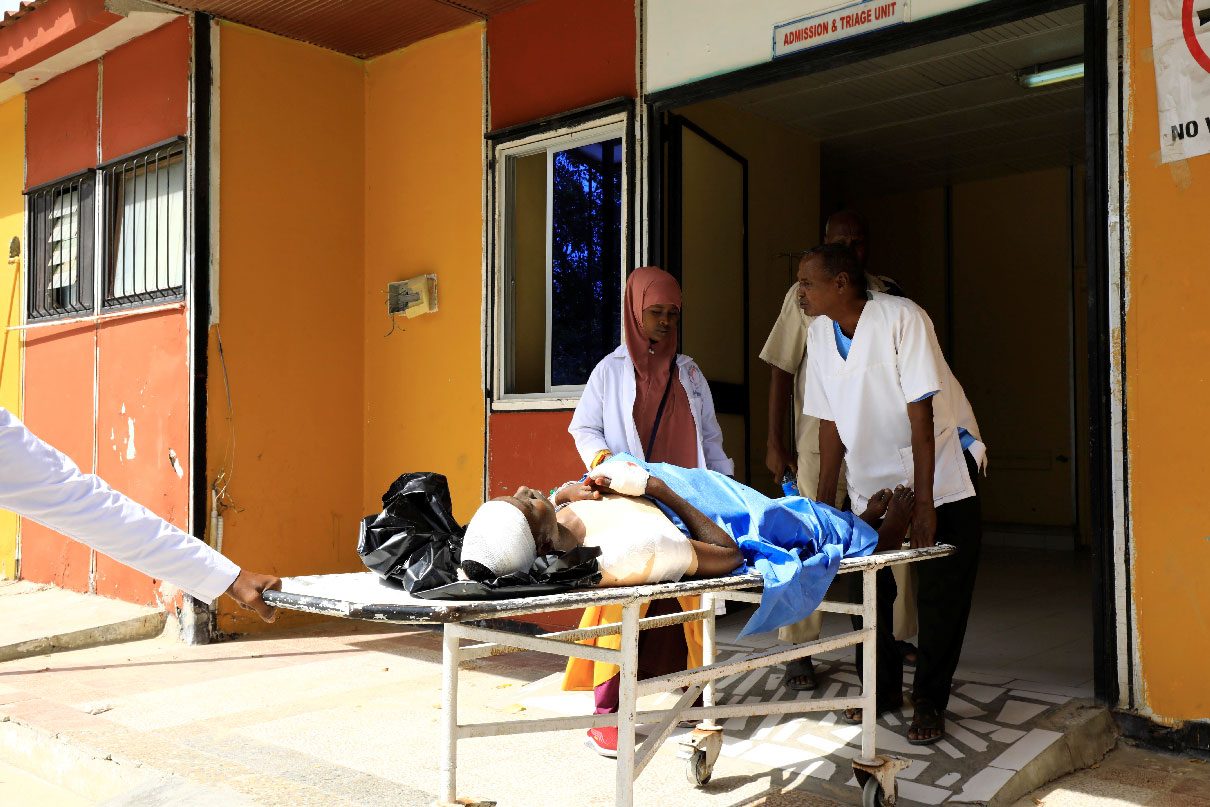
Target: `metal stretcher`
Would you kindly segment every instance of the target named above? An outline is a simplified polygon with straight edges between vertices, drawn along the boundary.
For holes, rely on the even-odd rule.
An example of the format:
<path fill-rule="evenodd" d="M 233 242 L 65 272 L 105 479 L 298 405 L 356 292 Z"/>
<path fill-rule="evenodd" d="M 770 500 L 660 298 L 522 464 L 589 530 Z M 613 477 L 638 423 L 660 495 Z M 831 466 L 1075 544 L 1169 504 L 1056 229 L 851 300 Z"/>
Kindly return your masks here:
<path fill-rule="evenodd" d="M 703 721 L 680 743 L 688 780 L 695 785 L 707 783 L 722 746 L 722 729 L 717 719 L 862 708 L 861 754 L 853 763 L 865 807 L 896 804 L 896 774 L 910 763 L 903 758 L 875 754 L 875 574 L 881 568 L 947 556 L 956 550 L 949 545 L 918 549 L 904 549 L 841 561 L 839 574 L 862 574 L 862 603 L 823 601 L 821 611 L 862 616 L 862 629 L 798 645 L 775 648 L 716 662 L 715 601 L 727 599 L 759 603 L 764 582 L 758 573 L 631 587 L 581 589 L 560 594 L 499 600 L 447 601 L 418 599 L 368 573 L 284 578 L 282 591 L 265 591 L 264 600 L 277 607 L 354 619 L 443 626 L 442 777 L 440 807 L 468 804 L 456 798 L 457 744 L 460 739 L 611 726 L 619 728 L 615 799 L 616 807 L 632 807 L 634 781 L 681 720 Z M 521 649 L 611 663 L 620 667 L 619 713 L 470 724 L 458 723 L 458 674 L 461 663 Z M 863 643 L 862 695 L 851 697 L 716 705 L 714 681 L 725 677 Z M 704 667 L 645 680 L 637 680 L 638 631 L 692 621 L 704 622 Z M 622 622 L 534 636 L 483 626 L 484 621 L 607 604 L 622 604 Z M 701 606 L 698 610 L 640 619 L 640 607 L 653 599 L 701 595 Z M 637 712 L 639 696 L 687 687 L 673 708 Z M 620 650 L 575 644 L 580 640 L 621 633 Z M 640 748 L 635 748 L 636 723 L 656 724 Z M 703 707 L 691 706 L 702 695 Z M 463 646 L 463 639 L 479 643 Z"/>

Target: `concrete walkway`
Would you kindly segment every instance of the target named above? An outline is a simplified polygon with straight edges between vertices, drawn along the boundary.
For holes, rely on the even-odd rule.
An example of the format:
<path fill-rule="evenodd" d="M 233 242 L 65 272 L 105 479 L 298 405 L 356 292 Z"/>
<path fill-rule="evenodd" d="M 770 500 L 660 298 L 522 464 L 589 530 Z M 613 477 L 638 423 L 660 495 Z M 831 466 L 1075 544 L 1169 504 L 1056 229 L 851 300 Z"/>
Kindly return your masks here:
<path fill-rule="evenodd" d="M 165 627 L 167 615 L 163 608 L 151 608 L 24 581 L 0 580 L 0 661 L 59 651 L 152 637 L 159 635 Z"/>
<path fill-rule="evenodd" d="M 433 804 L 437 792 L 440 703 L 440 635 L 431 631 L 357 622 L 335 622 L 204 646 L 187 646 L 168 636 L 0 662 L 0 760 L 0 804 L 200 805 L 204 807 L 259 805 L 366 807 Z M 708 785 L 697 790 L 688 783 L 674 743 L 666 744 L 636 783 L 636 805 L 829 807 L 860 804 L 857 790 L 811 775 L 830 764 L 838 778 L 848 762 L 842 741 L 828 751 L 798 736 L 820 736 L 811 727 L 762 726 L 755 720 L 731 733 L 741 744 L 757 734 L 784 747 L 824 751 L 779 762 L 762 754 L 723 754 Z M 459 794 L 520 806 L 613 804 L 613 763 L 584 749 L 580 731 L 467 740 L 459 744 Z M 1095 767 L 1018 800 L 1019 807 L 1087 806 L 1210 807 L 1210 768 L 1129 749 L 1115 752 Z M 557 692 L 558 659 L 537 654 L 519 653 L 479 661 L 462 678 L 460 714 L 467 722 L 558 715 L 578 694 Z M 953 756 L 936 751 L 914 778 L 930 787 L 948 774 L 940 764 Z M 1004 709 L 995 698 L 1026 699 L 982 690 L 987 721 L 996 721 Z M 0 598 L 0 625 L 6 621 L 15 600 Z M 845 673 L 840 662 L 831 662 L 834 674 Z M 750 689 L 769 687 L 762 678 Z M 1072 705 L 1051 703 L 1060 712 Z"/>

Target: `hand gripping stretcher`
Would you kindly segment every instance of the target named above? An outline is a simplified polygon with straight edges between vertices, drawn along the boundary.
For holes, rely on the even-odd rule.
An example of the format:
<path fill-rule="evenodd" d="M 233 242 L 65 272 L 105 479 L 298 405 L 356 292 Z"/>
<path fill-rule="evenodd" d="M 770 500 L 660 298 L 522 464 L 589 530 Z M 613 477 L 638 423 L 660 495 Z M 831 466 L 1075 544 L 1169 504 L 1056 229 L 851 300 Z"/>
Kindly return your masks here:
<path fill-rule="evenodd" d="M 265 602 L 278 607 L 346 618 L 439 626 L 443 628 L 441 806 L 456 804 L 457 744 L 461 739 L 617 725 L 618 745 L 615 798 L 616 807 L 633 807 L 633 782 L 681 720 L 702 721 L 681 745 L 688 780 L 697 786 L 708 782 L 723 743 L 719 719 L 862 708 L 861 750 L 853 765 L 864 807 L 893 806 L 897 798 L 895 775 L 910 764 L 905 759 L 875 753 L 875 573 L 882 568 L 948 556 L 956 550 L 948 545 L 917 549 L 904 549 L 841 560 L 838 574 L 862 574 L 861 603 L 823 601 L 821 611 L 862 616 L 863 628 L 803 644 L 769 649 L 717 663 L 715 639 L 715 601 L 726 599 L 759 603 L 764 580 L 758 573 L 631 587 L 580 589 L 559 594 L 498 600 L 452 601 L 418 599 L 369 572 L 285 578 L 282 590 L 264 592 Z M 459 669 L 463 662 L 521 650 L 527 650 L 612 663 L 620 668 L 619 713 L 460 725 L 457 712 Z M 716 704 L 714 681 L 726 677 L 861 643 L 863 647 L 862 695 L 853 697 L 733 704 Z M 637 681 L 638 635 L 641 630 L 699 620 L 704 623 L 704 667 Z M 545 612 L 619 603 L 624 609 L 621 623 L 533 636 L 473 624 Z M 698 610 L 640 619 L 640 606 L 653 599 L 701 595 L 701 606 Z M 681 688 L 687 688 L 672 708 L 638 712 L 636 706 L 639 696 Z M 621 633 L 619 650 L 575 644 L 579 640 Z M 636 723 L 656 724 L 641 747 L 635 748 Z M 703 707 L 691 706 L 702 695 Z"/>

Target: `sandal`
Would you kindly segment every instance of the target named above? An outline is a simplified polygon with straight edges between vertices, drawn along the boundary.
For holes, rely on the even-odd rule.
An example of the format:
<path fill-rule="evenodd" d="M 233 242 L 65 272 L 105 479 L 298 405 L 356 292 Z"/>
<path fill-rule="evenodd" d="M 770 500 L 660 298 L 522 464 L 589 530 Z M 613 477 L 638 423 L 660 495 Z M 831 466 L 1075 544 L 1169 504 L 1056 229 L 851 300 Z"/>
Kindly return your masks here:
<path fill-rule="evenodd" d="M 908 732 L 907 740 L 909 744 L 920 746 L 933 744 L 944 738 L 945 722 L 944 714 L 929 700 L 921 698 L 916 700 L 914 707 L 915 711 Z M 923 731 L 937 731 L 936 735 L 925 737 L 919 736 Z M 917 735 L 915 739 L 911 736 L 913 732 Z"/>
<path fill-rule="evenodd" d="M 786 688 L 795 691 L 808 691 L 815 690 L 818 685 L 811 659 L 807 658 L 796 659 L 787 663 L 783 684 Z M 805 679 L 799 682 L 794 679 Z"/>
<path fill-rule="evenodd" d="M 853 725 L 858 725 L 862 724 L 863 718 L 863 709 L 860 707 L 849 707 L 841 711 L 840 717 L 843 722 Z M 876 719 L 887 713 L 898 711 L 902 706 L 901 702 L 900 704 L 878 707 L 876 714 Z"/>

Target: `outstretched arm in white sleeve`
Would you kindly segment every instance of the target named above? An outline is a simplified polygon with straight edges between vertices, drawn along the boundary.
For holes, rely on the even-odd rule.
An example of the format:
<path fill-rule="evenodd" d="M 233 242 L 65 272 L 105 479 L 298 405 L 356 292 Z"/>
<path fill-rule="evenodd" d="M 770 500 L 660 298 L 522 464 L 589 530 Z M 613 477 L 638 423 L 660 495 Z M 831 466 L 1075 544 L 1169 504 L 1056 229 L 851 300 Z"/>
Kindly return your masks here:
<path fill-rule="evenodd" d="M 0 506 L 83 543 L 150 576 L 168 581 L 201 600 L 209 603 L 225 592 L 243 606 L 254 609 L 266 622 L 275 619 L 275 609 L 265 604 L 260 594 L 267 589 L 280 589 L 281 581 L 276 577 L 243 571 L 235 563 L 112 488 L 96 475 L 82 473 L 71 459 L 30 432 L 16 417 L 0 406 Z"/>

